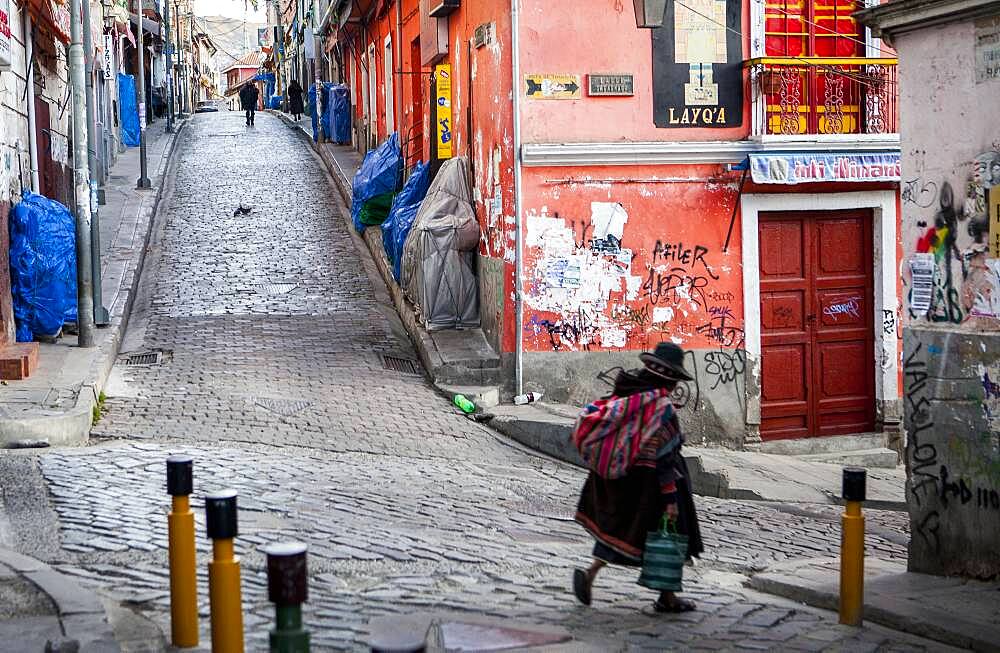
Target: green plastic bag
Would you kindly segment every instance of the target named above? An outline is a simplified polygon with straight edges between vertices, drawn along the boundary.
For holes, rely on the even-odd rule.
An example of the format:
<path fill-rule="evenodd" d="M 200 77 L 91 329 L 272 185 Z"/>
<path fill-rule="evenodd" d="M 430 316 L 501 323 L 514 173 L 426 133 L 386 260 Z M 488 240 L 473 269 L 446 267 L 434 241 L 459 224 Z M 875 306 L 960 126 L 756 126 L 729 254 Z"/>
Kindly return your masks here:
<path fill-rule="evenodd" d="M 360 220 L 364 225 L 373 226 L 382 224 L 388 216 L 395 194 L 390 192 L 375 196 L 364 203 L 360 213 Z"/>
<path fill-rule="evenodd" d="M 638 583 L 643 586 L 654 590 L 678 592 L 682 590 L 682 578 L 688 545 L 688 537 L 677 533 L 675 524 L 665 516 L 660 530 L 648 533 L 644 553 L 641 573 Z"/>

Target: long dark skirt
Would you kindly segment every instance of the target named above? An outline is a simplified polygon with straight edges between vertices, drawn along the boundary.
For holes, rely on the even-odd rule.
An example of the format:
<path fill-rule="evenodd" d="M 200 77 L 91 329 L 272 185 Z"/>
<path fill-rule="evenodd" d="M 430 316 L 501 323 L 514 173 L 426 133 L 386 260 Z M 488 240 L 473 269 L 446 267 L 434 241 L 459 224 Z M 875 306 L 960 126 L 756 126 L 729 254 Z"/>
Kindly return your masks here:
<path fill-rule="evenodd" d="M 647 533 L 660 529 L 665 508 L 656 469 L 640 467 L 634 469 L 622 479 L 606 480 L 592 472 L 584 485 L 575 519 L 595 538 L 594 557 L 612 564 L 628 566 L 641 566 Z M 677 531 L 689 537 L 688 557 L 698 557 L 704 550 L 686 466 L 682 457 L 677 456 L 678 519 Z"/>

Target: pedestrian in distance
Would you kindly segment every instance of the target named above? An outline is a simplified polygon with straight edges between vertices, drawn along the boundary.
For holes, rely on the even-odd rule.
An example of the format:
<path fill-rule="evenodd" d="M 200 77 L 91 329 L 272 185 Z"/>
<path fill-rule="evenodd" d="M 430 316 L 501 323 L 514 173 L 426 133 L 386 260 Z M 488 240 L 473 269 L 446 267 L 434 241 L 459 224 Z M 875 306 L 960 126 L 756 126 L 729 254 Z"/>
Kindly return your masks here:
<path fill-rule="evenodd" d="M 304 112 L 303 94 L 303 90 L 297 80 L 292 80 L 287 90 L 289 101 L 289 112 L 293 114 L 295 120 L 298 121 Z"/>
<path fill-rule="evenodd" d="M 259 96 L 259 91 L 253 83 L 248 83 L 243 86 L 239 93 L 241 105 L 246 114 L 246 126 L 254 126 L 255 112 L 258 106 Z"/>
<path fill-rule="evenodd" d="M 608 564 L 644 568 L 639 583 L 661 591 L 653 606 L 655 612 L 668 613 L 688 612 L 696 608 L 692 601 L 678 597 L 683 563 L 701 555 L 703 547 L 686 464 L 681 453 L 684 439 L 671 395 L 678 384 L 693 379 L 684 368 L 685 351 L 674 343 L 662 342 L 653 351 L 641 354 L 642 369 L 618 371 L 611 395 L 584 407 L 574 429 L 573 440 L 591 471 L 582 490 L 575 518 L 595 540 L 592 563 L 588 569 L 574 569 L 573 592 L 583 605 L 591 605 L 593 584 L 598 572 Z M 656 556 L 646 555 L 648 538 L 658 536 L 664 524 L 670 524 L 676 541 L 688 540 L 686 551 L 675 549 L 676 582 L 660 583 L 650 582 L 647 574 Z M 664 585 L 675 588 L 666 591 Z"/>

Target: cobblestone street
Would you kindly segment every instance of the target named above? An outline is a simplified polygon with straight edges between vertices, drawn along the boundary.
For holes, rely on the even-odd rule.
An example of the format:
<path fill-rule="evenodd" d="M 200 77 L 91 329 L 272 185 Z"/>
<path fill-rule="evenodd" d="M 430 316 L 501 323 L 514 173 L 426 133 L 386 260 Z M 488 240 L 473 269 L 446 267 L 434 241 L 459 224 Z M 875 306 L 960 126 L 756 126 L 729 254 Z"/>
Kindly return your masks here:
<path fill-rule="evenodd" d="M 297 134 L 270 114 L 258 113 L 256 127 L 246 129 L 241 112 L 197 115 L 176 149 L 176 177 L 166 191 L 125 344 L 89 448 L 55 450 L 18 459 L 25 477 L 37 472 L 47 488 L 59 540 L 34 551 L 59 569 L 146 614 L 169 633 L 164 472 L 164 458 L 174 452 L 194 456 L 204 642 L 208 641 L 206 565 L 211 547 L 204 535 L 203 491 L 223 486 L 238 489 L 247 650 L 265 651 L 274 608 L 268 603 L 261 545 L 290 538 L 309 543 L 310 599 L 304 614 L 317 650 L 362 650 L 370 618 L 430 611 L 456 611 L 565 627 L 578 639 L 606 650 L 944 650 L 945 646 L 875 626 L 838 627 L 836 615 L 745 589 L 746 576 L 779 560 L 838 555 L 839 510 L 830 506 L 789 506 L 698 497 L 707 552 L 684 581 L 699 610 L 683 615 L 654 615 L 652 593 L 635 585 L 635 570 L 610 570 L 598 579 L 593 607 L 578 606 L 570 591 L 571 569 L 586 564 L 592 542 L 571 519 L 584 476 L 580 470 L 535 454 L 463 416 L 418 373 L 397 372 L 385 365 L 385 356 L 415 361 L 415 354 L 370 262 L 360 254 L 326 174 Z M 905 560 L 908 527 L 905 513 L 868 511 L 867 555 Z M 129 354 L 161 353 L 158 364 L 128 364 Z M 240 204 L 253 211 L 233 216 Z"/>

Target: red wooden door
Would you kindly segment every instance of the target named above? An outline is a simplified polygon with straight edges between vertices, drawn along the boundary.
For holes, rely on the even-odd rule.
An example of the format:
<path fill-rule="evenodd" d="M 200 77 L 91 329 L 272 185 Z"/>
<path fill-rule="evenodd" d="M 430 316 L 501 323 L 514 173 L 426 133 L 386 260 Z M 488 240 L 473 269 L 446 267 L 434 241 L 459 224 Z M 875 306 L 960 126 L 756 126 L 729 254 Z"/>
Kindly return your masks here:
<path fill-rule="evenodd" d="M 762 368 L 761 435 L 764 439 L 807 437 L 868 432 L 874 429 L 873 233 L 870 213 L 859 212 L 762 214 L 759 222 Z"/>

